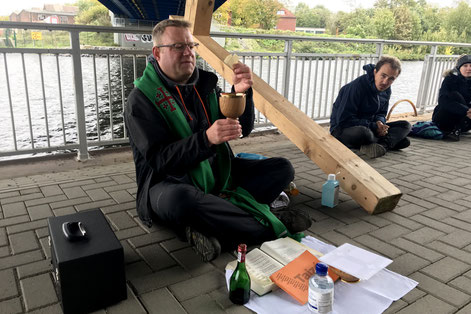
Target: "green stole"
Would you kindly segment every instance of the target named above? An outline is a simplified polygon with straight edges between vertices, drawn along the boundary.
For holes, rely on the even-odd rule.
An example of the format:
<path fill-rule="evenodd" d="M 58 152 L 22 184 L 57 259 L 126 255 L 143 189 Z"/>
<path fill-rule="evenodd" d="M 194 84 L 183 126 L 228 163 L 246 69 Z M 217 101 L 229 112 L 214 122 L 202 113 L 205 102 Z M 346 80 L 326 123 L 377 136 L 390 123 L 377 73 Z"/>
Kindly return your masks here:
<path fill-rule="evenodd" d="M 299 241 L 304 235 L 303 233 L 291 234 L 284 225 L 270 210 L 269 205 L 258 203 L 249 192 L 239 186 L 231 190 L 230 170 L 231 172 L 231 158 L 229 149 L 227 143 L 216 145 L 216 161 L 218 169 L 218 182 L 222 187 L 216 188 L 216 181 L 208 159 L 203 161 L 189 171 L 190 176 L 194 185 L 198 188 L 206 193 L 218 194 L 225 195 L 227 200 L 236 206 L 252 214 L 259 222 L 265 226 L 271 226 L 274 232 L 278 238 L 288 236 L 293 238 Z M 146 67 L 142 76 L 134 81 L 134 85 L 145 94 L 148 99 L 153 103 L 164 119 L 172 132 L 180 138 L 190 137 L 193 133 L 180 107 L 176 102 L 174 98 L 162 83 L 155 70 L 151 62 L 149 62 Z M 219 114 L 217 97 L 214 90 L 209 96 L 210 119 L 212 123 L 219 118 Z"/>

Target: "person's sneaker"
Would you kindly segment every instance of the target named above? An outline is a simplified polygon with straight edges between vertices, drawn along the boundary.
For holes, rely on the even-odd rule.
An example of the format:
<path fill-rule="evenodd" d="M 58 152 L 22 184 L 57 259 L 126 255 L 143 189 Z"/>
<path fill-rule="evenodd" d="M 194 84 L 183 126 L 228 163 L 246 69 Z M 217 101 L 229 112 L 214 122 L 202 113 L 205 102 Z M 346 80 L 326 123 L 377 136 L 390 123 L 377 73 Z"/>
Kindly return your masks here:
<path fill-rule="evenodd" d="M 360 148 L 360 153 L 364 154 L 370 158 L 375 158 L 380 157 L 386 154 L 386 149 L 384 146 L 377 143 L 371 143 L 373 144 L 363 145 Z"/>
<path fill-rule="evenodd" d="M 460 141 L 460 137 L 461 133 L 459 129 L 457 129 L 449 133 L 445 136 L 445 138 L 451 141 Z"/>
<path fill-rule="evenodd" d="M 312 221 L 308 214 L 303 211 L 299 210 L 291 209 L 288 208 L 284 209 L 273 211 L 273 214 L 285 225 L 289 232 L 293 233 L 293 234 L 307 230 L 312 224 Z"/>
<path fill-rule="evenodd" d="M 188 243 L 192 246 L 193 250 L 198 254 L 203 262 L 208 262 L 213 260 L 219 256 L 221 252 L 221 247 L 218 240 L 213 237 L 208 237 L 190 227 L 186 227 L 186 234 Z"/>
<path fill-rule="evenodd" d="M 283 191 L 282 191 L 278 197 L 269 205 L 272 210 L 279 210 L 283 208 L 287 208 L 288 207 L 290 203 L 290 199 L 287 194 Z"/>

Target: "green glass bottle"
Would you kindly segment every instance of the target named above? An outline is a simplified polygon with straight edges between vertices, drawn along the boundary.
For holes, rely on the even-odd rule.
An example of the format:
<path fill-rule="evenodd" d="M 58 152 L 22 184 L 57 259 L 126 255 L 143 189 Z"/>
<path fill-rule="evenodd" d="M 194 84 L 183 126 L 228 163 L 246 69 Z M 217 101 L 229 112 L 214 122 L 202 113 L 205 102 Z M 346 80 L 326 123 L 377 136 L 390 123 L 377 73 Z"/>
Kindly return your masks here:
<path fill-rule="evenodd" d="M 237 266 L 232 275 L 230 279 L 229 292 L 229 297 L 232 302 L 236 304 L 242 305 L 248 302 L 250 297 L 250 278 L 248 273 L 246 269 L 245 259 L 247 248 L 246 244 L 239 244 L 238 249 L 238 262 Z"/>

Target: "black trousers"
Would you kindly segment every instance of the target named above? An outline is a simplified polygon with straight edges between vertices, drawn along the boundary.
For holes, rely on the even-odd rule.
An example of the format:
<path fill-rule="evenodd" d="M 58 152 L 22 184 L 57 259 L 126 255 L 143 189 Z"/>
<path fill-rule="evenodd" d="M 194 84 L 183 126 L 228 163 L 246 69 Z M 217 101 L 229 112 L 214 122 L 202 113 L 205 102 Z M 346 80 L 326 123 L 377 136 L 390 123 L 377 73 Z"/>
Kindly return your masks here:
<path fill-rule="evenodd" d="M 457 129 L 461 131 L 461 132 L 465 132 L 471 129 L 471 120 L 466 116 L 458 115 L 454 113 L 448 111 L 442 110 L 434 112 L 432 120 L 444 133 L 449 133 Z M 463 96 L 459 93 L 455 91 L 450 94 L 452 99 L 465 105 L 467 104 Z"/>
<path fill-rule="evenodd" d="M 387 150 L 395 150 L 404 148 L 410 145 L 410 141 L 406 138 L 410 131 L 411 127 L 410 123 L 407 121 L 396 121 L 392 122 L 386 123 L 389 127 L 387 136 L 377 137 L 368 127 L 362 126 L 355 126 L 342 129 L 334 129 L 332 135 L 349 148 L 358 148 L 363 145 L 368 145 L 374 143 L 379 143 L 386 147 Z"/>
<path fill-rule="evenodd" d="M 449 133 L 455 130 L 459 130 L 462 132 L 468 132 L 471 128 L 471 119 L 447 112 L 441 112 L 435 116 L 435 123 L 438 127 L 441 130 L 445 133 Z"/>
<path fill-rule="evenodd" d="M 255 244 L 274 239 L 275 235 L 271 228 L 263 226 L 253 216 L 229 202 L 215 195 L 206 194 L 192 185 L 171 180 L 165 180 L 153 186 L 150 190 L 150 195 L 152 207 L 160 222 L 172 228 L 179 236 L 183 238 L 185 227 L 189 226 L 208 236 L 216 237 L 224 249 L 236 249 L 238 243 Z M 271 203 L 294 178 L 294 170 L 290 162 L 283 158 L 272 158 L 261 160 L 234 158 L 231 165 L 231 176 L 235 185 L 242 187 L 251 193 L 258 202 L 267 204 Z"/>

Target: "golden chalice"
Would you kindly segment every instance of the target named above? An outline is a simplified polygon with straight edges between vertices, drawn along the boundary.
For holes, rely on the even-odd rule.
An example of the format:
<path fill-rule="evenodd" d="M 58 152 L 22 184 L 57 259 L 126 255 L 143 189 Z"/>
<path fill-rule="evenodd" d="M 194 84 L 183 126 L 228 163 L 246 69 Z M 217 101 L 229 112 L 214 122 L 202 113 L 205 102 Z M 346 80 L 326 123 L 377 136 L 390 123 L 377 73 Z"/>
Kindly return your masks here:
<path fill-rule="evenodd" d="M 244 93 L 221 93 L 219 100 L 220 109 L 223 115 L 228 118 L 235 119 L 242 115 L 245 109 L 245 105 L 246 101 Z"/>

